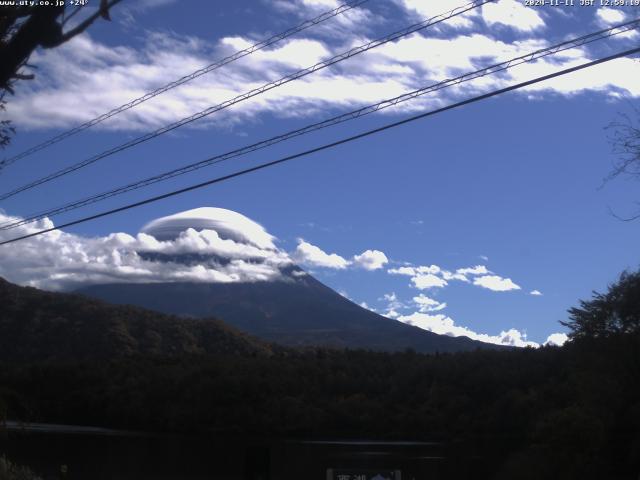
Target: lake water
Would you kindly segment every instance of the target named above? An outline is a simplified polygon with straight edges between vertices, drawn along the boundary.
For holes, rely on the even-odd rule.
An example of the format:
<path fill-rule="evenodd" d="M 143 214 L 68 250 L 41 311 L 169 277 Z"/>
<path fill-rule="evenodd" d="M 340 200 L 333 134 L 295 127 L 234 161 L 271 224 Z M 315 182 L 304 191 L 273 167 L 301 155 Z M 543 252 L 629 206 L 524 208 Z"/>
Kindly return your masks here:
<path fill-rule="evenodd" d="M 16 463 L 28 466 L 46 480 L 58 479 L 79 480 L 194 480 L 198 479 L 237 480 L 412 480 L 467 478 L 485 478 L 483 460 L 475 458 L 449 458 L 443 445 L 429 442 L 399 442 L 324 440 L 277 440 L 188 436 L 164 436 L 90 428 L 32 424 L 27 426 L 11 424 L 0 435 L 0 452 Z"/>

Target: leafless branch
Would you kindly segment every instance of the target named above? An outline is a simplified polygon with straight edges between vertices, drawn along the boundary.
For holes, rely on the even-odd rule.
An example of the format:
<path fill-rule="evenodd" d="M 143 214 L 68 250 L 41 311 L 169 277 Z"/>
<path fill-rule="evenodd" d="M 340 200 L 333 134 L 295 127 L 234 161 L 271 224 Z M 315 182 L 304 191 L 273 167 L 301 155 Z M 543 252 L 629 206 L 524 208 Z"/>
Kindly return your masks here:
<path fill-rule="evenodd" d="M 640 219 L 640 213 L 637 214 L 630 217 L 623 217 L 616 214 L 611 208 L 612 207 L 608 207 L 608 210 L 610 214 L 611 215 L 618 220 L 626 222 L 631 222 Z"/>
<path fill-rule="evenodd" d="M 122 1 L 120 0 L 101 0 L 100 6 L 97 12 L 87 18 L 76 27 L 62 34 L 59 41 L 53 46 L 57 46 L 69 40 L 75 36 L 85 31 L 97 18 L 101 17 L 107 20 L 110 20 L 109 9 Z"/>
<path fill-rule="evenodd" d="M 612 170 L 604 180 L 605 183 L 624 174 L 636 178 L 640 178 L 640 127 L 627 113 L 618 113 L 618 119 L 608 125 L 607 130 L 612 132 L 608 138 L 612 148 L 612 152 L 617 155 L 617 160 L 614 162 Z M 640 110 L 636 107 L 632 107 L 637 117 L 640 119 Z"/>

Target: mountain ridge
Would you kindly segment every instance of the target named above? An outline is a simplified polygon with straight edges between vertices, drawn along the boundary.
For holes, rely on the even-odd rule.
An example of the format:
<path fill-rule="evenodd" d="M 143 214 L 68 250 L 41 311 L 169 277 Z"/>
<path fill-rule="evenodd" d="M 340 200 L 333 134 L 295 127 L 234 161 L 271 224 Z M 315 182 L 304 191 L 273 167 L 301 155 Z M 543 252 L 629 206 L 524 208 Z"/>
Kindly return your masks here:
<path fill-rule="evenodd" d="M 195 320 L 168 315 L 133 306 L 112 305 L 100 300 L 73 293 L 48 292 L 31 287 L 20 287 L 0 278 L 0 303 L 3 307 L 0 317 L 0 361 L 72 361 L 152 355 L 158 356 L 207 355 L 223 354 L 256 355 L 271 355 L 275 347 L 251 337 L 217 319 L 212 318 Z"/>
<path fill-rule="evenodd" d="M 116 304 L 130 304 L 173 315 L 202 318 L 211 316 L 221 318 L 229 324 L 258 338 L 292 347 L 322 347 L 364 349 L 380 351 L 399 351 L 410 349 L 424 353 L 465 351 L 480 348 L 505 348 L 462 337 L 440 335 L 380 315 L 365 309 L 345 298 L 298 267 L 294 266 L 283 271 L 284 280 L 240 283 L 186 283 L 118 284 L 91 285 L 75 291 Z"/>

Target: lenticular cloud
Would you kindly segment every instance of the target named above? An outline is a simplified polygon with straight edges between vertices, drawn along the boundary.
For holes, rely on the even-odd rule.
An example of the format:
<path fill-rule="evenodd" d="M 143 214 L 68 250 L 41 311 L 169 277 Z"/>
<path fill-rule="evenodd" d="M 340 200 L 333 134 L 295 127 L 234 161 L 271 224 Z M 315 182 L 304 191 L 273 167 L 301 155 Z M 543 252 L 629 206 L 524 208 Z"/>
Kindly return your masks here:
<path fill-rule="evenodd" d="M 191 282 L 249 282 L 274 280 L 282 277 L 281 268 L 292 264 L 287 254 L 276 248 L 273 237 L 263 227 L 237 212 L 216 208 L 200 208 L 151 221 L 135 236 L 123 233 L 116 233 L 101 237 L 87 237 L 56 231 L 0 247 L 0 276 L 15 283 L 53 290 L 71 290 L 81 285 L 110 283 Z M 44 219 L 38 222 L 10 230 L 0 231 L 0 241 L 52 227 L 52 220 Z M 13 222 L 20 219 L 0 213 L 0 223 Z"/>
<path fill-rule="evenodd" d="M 145 225 L 141 231 L 154 237 L 159 240 L 175 240 L 187 229 L 216 231 L 220 238 L 232 240 L 239 243 L 253 245 L 258 248 L 275 250 L 274 239 L 262 226 L 243 215 L 227 209 L 208 207 L 203 207 L 160 218 L 152 221 Z"/>

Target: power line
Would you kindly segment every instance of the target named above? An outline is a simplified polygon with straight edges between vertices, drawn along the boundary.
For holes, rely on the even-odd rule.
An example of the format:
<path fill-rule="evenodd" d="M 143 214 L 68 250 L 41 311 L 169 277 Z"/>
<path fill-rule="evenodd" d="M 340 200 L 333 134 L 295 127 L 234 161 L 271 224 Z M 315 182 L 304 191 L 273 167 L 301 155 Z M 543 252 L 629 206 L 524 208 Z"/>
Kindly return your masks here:
<path fill-rule="evenodd" d="M 316 64 L 244 93 L 222 103 L 210 107 L 202 111 L 120 145 L 15 189 L 0 196 L 0 200 L 5 200 L 18 194 L 85 167 L 107 157 L 152 139 L 187 124 L 278 87 L 282 85 L 301 78 L 362 53 L 372 49 L 442 22 L 488 3 L 494 2 L 496 0 L 475 0 L 470 3 L 405 28 L 388 35 L 353 48 Z"/>
<path fill-rule="evenodd" d="M 163 93 L 242 58 L 279 42 L 287 38 L 355 8 L 370 0 L 356 0 L 347 2 L 332 10 L 323 13 L 312 19 L 307 20 L 296 26 L 268 38 L 193 72 L 158 88 L 71 129 L 61 133 L 14 156 L 0 162 L 0 171 L 19 160 L 46 148 L 134 107 Z"/>
<path fill-rule="evenodd" d="M 305 134 L 358 118 L 399 104 L 417 97 L 512 68 L 523 63 L 527 63 L 574 48 L 605 39 L 634 29 L 640 26 L 640 18 L 622 24 L 595 32 L 542 49 L 468 73 L 449 79 L 343 114 L 228 152 L 210 157 L 204 160 L 194 163 L 138 181 L 80 200 L 26 217 L 19 220 L 0 224 L 0 231 L 19 227 L 46 217 L 51 217 L 77 209 L 118 195 L 138 189 L 215 164 L 253 152 Z"/>
<path fill-rule="evenodd" d="M 603 63 L 616 59 L 640 53 L 640 47 L 638 47 L 585 63 L 526 81 L 468 99 L 434 110 L 417 115 L 324 145 L 226 175 L 180 189 L 123 206 L 49 228 L 11 239 L 0 242 L 0 245 L 4 245 L 83 223 L 151 203 L 238 177 L 306 156 L 363 138 L 421 119 L 509 92 Z"/>

